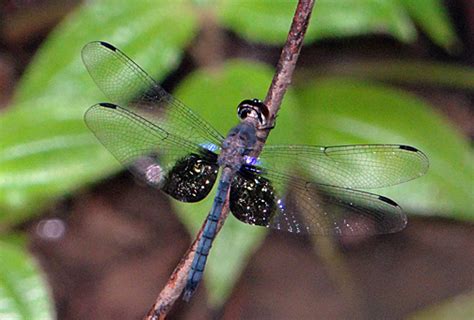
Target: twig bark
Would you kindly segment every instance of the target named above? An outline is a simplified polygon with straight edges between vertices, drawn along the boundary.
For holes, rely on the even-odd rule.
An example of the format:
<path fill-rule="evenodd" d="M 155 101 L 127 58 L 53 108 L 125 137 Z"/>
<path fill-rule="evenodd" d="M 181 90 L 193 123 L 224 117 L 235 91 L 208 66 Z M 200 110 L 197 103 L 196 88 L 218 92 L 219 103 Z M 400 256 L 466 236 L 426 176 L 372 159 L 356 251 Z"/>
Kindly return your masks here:
<path fill-rule="evenodd" d="M 151 320 L 165 319 L 172 307 L 181 294 L 186 284 L 188 274 L 191 268 L 197 246 L 203 232 L 206 221 L 204 221 L 195 239 L 172 273 L 165 286 L 160 293 L 154 305 L 150 309 L 144 319 Z M 223 224 L 229 213 L 228 196 L 218 224 L 217 231 L 218 234 Z"/>
<path fill-rule="evenodd" d="M 287 89 L 291 82 L 293 74 L 303 43 L 304 38 L 310 19 L 315 0 L 299 0 L 287 38 L 286 42 L 282 50 L 273 79 L 266 96 L 264 103 L 269 110 L 269 120 L 273 127 L 276 117 Z M 260 130 L 258 133 L 260 143 L 254 151 L 253 156 L 258 156 L 269 134 L 269 130 Z"/>
<path fill-rule="evenodd" d="M 303 42 L 315 0 L 299 0 L 293 19 L 287 39 L 278 62 L 276 71 L 264 102 L 269 110 L 269 121 L 273 124 L 282 101 L 287 89 L 291 82 L 292 76 Z M 145 318 L 147 320 L 153 320 L 164 319 L 177 299 L 178 299 L 184 289 L 194 256 L 196 248 L 203 231 L 205 223 L 204 222 L 196 238 L 173 272 L 157 299 Z M 258 156 L 262 149 L 270 130 L 259 130 L 258 134 L 261 142 L 253 152 L 253 156 Z M 219 232 L 229 212 L 228 201 L 228 197 L 217 227 L 217 233 Z"/>

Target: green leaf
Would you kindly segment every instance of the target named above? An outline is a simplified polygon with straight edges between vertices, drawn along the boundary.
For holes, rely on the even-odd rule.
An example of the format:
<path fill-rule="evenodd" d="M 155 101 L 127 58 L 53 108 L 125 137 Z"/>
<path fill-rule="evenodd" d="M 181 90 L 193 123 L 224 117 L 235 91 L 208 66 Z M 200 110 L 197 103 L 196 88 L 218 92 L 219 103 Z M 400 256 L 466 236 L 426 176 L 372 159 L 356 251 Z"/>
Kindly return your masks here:
<path fill-rule="evenodd" d="M 431 38 L 438 45 L 448 49 L 452 48 L 456 43 L 458 41 L 454 30 L 451 23 L 446 9 L 440 0 L 423 0 L 419 1 L 407 0 L 399 0 L 402 5 L 406 8 L 410 15 Z"/>
<path fill-rule="evenodd" d="M 196 34 L 196 18 L 189 5 L 185 2 L 138 0 L 130 2 L 99 1 L 85 4 L 56 29 L 40 50 L 19 84 L 13 104 L 9 110 L 0 116 L 0 221 L 15 221 L 33 212 L 52 198 L 71 191 L 86 183 L 96 181 L 118 169 L 119 165 L 97 141 L 83 122 L 84 111 L 91 105 L 106 99 L 90 78 L 81 60 L 81 48 L 91 40 L 106 40 L 115 44 L 126 52 L 157 80 L 163 79 L 178 63 L 184 49 Z"/>
<path fill-rule="evenodd" d="M 408 318 L 410 320 L 447 320 L 451 319 L 462 320 L 470 320 L 474 319 L 474 293 L 470 293 L 457 296 L 439 304 L 427 308 L 427 309 L 417 312 Z"/>
<path fill-rule="evenodd" d="M 36 263 L 30 256 L 23 245 L 19 245 L 16 241 L 9 241 L 2 239 L 0 242 L 0 319 L 14 319 L 37 320 L 53 319 L 53 312 L 48 290 L 42 276 Z"/>
<path fill-rule="evenodd" d="M 270 67 L 259 64 L 241 61 L 229 61 L 217 70 L 199 70 L 188 76 L 179 86 L 175 95 L 189 106 L 195 106 L 194 110 L 221 132 L 226 134 L 230 128 L 237 124 L 236 107 L 243 99 L 256 98 L 263 99 L 273 75 Z M 252 251 L 257 249 L 266 229 L 245 225 L 233 217 L 229 217 L 214 244 L 209 259 L 205 274 L 206 283 L 209 289 L 210 303 L 216 306 L 225 301 Z M 276 141 L 290 143 L 294 138 L 295 117 L 290 116 L 296 109 L 295 99 L 290 89 L 285 98 L 281 112 L 278 117 L 277 129 L 269 136 L 269 142 Z M 203 222 L 212 205 L 213 198 L 212 194 L 199 203 L 188 204 L 176 202 L 182 220 L 195 234 Z"/>
<path fill-rule="evenodd" d="M 300 90 L 300 103 L 302 107 L 302 123 L 298 128 L 302 138 L 297 142 L 327 145 L 361 143 L 386 143 L 407 144 L 421 149 L 430 159 L 430 169 L 425 176 L 399 186 L 373 190 L 381 194 L 389 196 L 409 210 L 430 215 L 444 215 L 464 219 L 474 219 L 474 213 L 472 206 L 474 195 L 472 191 L 472 181 L 474 181 L 474 157 L 468 142 L 460 136 L 452 126 L 424 102 L 415 96 L 390 87 L 371 83 L 344 79 L 326 79 L 309 84 Z"/>
<path fill-rule="evenodd" d="M 372 33 L 387 33 L 403 42 L 413 42 L 416 38 L 416 29 L 410 17 L 428 34 L 435 43 L 448 49 L 456 45 L 457 39 L 446 10 L 440 0 L 425 0 L 421 1 L 403 0 L 346 0 L 342 1 L 326 0 L 317 0 L 315 6 L 305 40 L 308 42 L 323 38 L 344 37 L 362 35 Z M 223 25 L 250 40 L 272 44 L 283 44 L 286 38 L 296 6 L 296 2 L 277 0 L 248 1 L 244 0 L 224 0 L 219 2 L 217 13 Z"/>
<path fill-rule="evenodd" d="M 413 41 L 416 37 L 416 30 L 403 6 L 397 0 L 346 0 L 342 1 L 326 0 L 317 0 L 315 5 L 305 41 L 313 41 L 317 39 L 360 35 L 370 33 L 387 33 L 404 42 Z M 217 14 L 222 24 L 249 40 L 271 44 L 283 44 L 286 39 L 296 6 L 296 2 L 277 0 L 248 1 L 244 0 L 225 0 L 218 2 Z"/>
<path fill-rule="evenodd" d="M 31 99 L 61 95 L 76 99 L 82 95 L 89 97 L 89 99 L 103 97 L 96 88 L 82 64 L 80 53 L 83 46 L 90 41 L 104 40 L 113 44 L 132 57 L 136 61 L 156 79 L 160 80 L 179 63 L 183 50 L 196 34 L 196 18 L 191 6 L 184 2 L 141 0 L 130 2 L 117 2 L 110 0 L 87 3 L 69 17 L 60 27 L 56 28 L 52 34 L 41 47 L 22 80 L 16 93 L 16 101 L 21 102 Z M 61 108 L 72 108 L 68 105 L 62 105 Z"/>
<path fill-rule="evenodd" d="M 95 137 L 88 132 L 83 123 L 81 110 L 74 109 L 61 115 L 58 109 L 50 111 L 40 106 L 41 102 L 28 102 L 5 114 L 0 119 L 0 221 L 5 224 L 16 222 L 34 212 L 52 197 L 56 197 L 72 190 L 85 183 L 94 181 L 119 168 L 115 160 L 97 144 Z M 56 103 L 64 103 L 64 100 Z M 54 100 L 48 99 L 49 103 Z M 81 99 L 75 101 L 80 103 Z"/>

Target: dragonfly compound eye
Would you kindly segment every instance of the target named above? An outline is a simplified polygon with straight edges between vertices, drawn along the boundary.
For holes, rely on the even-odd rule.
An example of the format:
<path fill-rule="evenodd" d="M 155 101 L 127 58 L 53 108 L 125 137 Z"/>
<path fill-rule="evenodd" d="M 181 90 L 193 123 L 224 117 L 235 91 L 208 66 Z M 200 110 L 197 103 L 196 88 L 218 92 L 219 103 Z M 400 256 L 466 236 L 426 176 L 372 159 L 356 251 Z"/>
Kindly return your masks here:
<path fill-rule="evenodd" d="M 245 100 L 240 103 L 238 107 L 238 115 L 241 120 L 245 119 L 249 116 L 258 120 L 259 125 L 264 126 L 267 124 L 268 113 L 269 115 L 268 109 L 260 100 L 256 99 L 250 100 Z"/>

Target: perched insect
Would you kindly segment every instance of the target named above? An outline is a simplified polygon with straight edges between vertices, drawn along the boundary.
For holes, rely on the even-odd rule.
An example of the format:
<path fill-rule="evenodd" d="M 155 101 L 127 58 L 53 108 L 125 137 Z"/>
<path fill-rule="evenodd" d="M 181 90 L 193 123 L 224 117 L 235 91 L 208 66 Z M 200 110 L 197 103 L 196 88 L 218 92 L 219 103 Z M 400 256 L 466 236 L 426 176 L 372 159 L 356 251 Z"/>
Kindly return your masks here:
<path fill-rule="evenodd" d="M 256 99 L 242 101 L 236 109 L 241 122 L 224 137 L 182 103 L 163 90 L 148 74 L 117 48 L 105 42 L 91 42 L 82 49 L 82 58 L 91 76 L 98 86 L 113 103 L 99 103 L 89 108 L 85 115 L 85 122 L 103 145 L 136 176 L 178 200 L 186 202 L 198 202 L 209 194 L 221 170 L 216 195 L 197 249 L 183 297 L 188 301 L 201 279 L 209 251 L 216 233 L 217 224 L 227 197 L 231 211 L 236 218 L 246 223 L 297 233 L 310 233 L 334 235 L 377 234 L 396 232 L 404 228 L 407 222 L 406 216 L 395 202 L 386 197 L 354 189 L 376 188 L 398 184 L 423 175 L 428 170 L 428 158 L 414 147 L 403 145 L 358 145 L 338 146 L 274 145 L 265 146 L 258 160 L 250 156 L 257 142 L 257 130 L 269 129 L 269 111 L 263 103 Z"/>

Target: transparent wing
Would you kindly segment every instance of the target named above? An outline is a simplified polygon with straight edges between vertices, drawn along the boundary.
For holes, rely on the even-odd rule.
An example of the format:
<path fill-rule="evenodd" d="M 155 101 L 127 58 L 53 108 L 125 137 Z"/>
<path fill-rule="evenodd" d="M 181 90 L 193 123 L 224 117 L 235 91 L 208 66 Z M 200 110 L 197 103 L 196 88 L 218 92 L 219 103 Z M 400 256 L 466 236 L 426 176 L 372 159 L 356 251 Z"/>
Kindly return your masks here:
<path fill-rule="evenodd" d="M 85 114 L 85 122 L 98 139 L 121 163 L 129 168 L 133 174 L 147 183 L 162 190 L 180 201 L 193 202 L 203 199 L 210 191 L 216 179 L 218 171 L 217 158 L 216 154 L 194 143 L 171 134 L 143 118 L 125 109 L 113 104 L 101 103 L 90 107 Z"/>
<path fill-rule="evenodd" d="M 91 42 L 82 48 L 82 59 L 90 75 L 97 85 L 105 94 L 113 102 L 132 111 L 168 132 L 197 144 L 212 144 L 219 148 L 223 137 L 209 124 L 178 100 L 174 98 L 159 85 L 142 69 L 122 52 L 110 44 L 103 42 Z"/>
<path fill-rule="evenodd" d="M 365 235 L 391 233 L 402 230 L 406 226 L 407 220 L 406 216 L 395 202 L 383 196 L 356 190 L 320 184 L 297 178 L 269 170 L 264 170 L 250 166 L 245 166 L 238 173 L 231 184 L 230 201 L 230 208 L 233 214 L 240 220 L 246 223 L 263 226 L 295 233 L 307 233 L 327 235 Z"/>
<path fill-rule="evenodd" d="M 262 166 L 274 171 L 289 174 L 296 168 L 316 182 L 323 184 L 352 188 L 376 188 L 398 184 L 422 176 L 428 170 L 429 162 L 426 156 L 419 150 L 410 146 L 400 145 L 373 145 L 328 146 L 284 145 L 265 146 L 259 159 Z"/>

